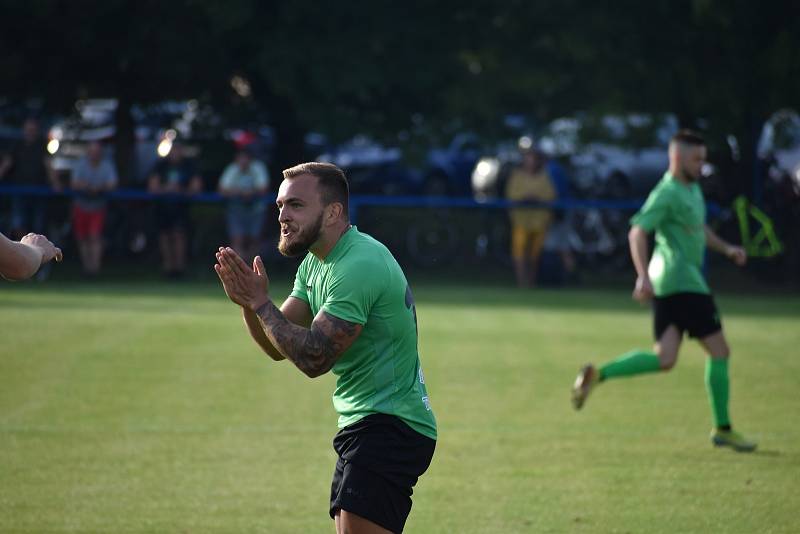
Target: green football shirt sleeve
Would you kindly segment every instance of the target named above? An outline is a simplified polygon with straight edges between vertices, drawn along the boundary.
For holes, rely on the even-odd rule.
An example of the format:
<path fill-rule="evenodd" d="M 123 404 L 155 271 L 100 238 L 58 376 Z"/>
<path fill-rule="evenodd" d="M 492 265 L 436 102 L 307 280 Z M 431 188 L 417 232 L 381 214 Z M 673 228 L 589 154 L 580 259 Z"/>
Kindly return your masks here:
<path fill-rule="evenodd" d="M 297 270 L 292 291 L 291 290 L 290 296 L 300 299 L 308 303 L 310 303 L 309 297 L 307 291 L 307 262 L 304 260 L 300 265 Z"/>
<path fill-rule="evenodd" d="M 630 219 L 631 226 L 638 226 L 649 232 L 654 231 L 662 222 L 668 214 L 670 205 L 670 196 L 668 190 L 661 188 L 657 188 L 651 192 L 642 208 Z"/>
<path fill-rule="evenodd" d="M 388 283 L 388 269 L 385 264 L 379 262 L 362 260 L 339 267 L 331 274 L 326 297 L 321 309 L 338 318 L 356 324 L 364 325 L 374 304 Z"/>

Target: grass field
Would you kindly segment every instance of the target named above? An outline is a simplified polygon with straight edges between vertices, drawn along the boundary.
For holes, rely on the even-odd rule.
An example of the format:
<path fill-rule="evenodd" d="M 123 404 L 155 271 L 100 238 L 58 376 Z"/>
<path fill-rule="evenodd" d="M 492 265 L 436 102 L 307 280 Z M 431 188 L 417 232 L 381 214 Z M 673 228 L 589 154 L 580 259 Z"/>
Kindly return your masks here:
<path fill-rule="evenodd" d="M 651 344 L 649 315 L 622 292 L 552 291 L 521 293 L 501 288 L 416 286 L 423 366 L 441 434 L 433 466 L 418 484 L 408 533 L 616 532 L 795 533 L 800 500 L 800 298 L 721 295 L 717 298 L 732 347 L 732 415 L 737 426 L 760 441 L 759 452 L 748 455 L 710 448 L 710 417 L 703 385 L 703 358 L 696 344 L 687 344 L 673 373 L 602 385 L 582 413 L 573 413 L 567 396 L 578 365 Z M 85 285 L 49 283 L 1 286 L 0 298 L 0 532 L 309 533 L 334 531 L 326 513 L 334 456 L 330 443 L 337 421 L 330 402 L 334 377 L 309 380 L 286 362 L 275 363 L 261 357 L 244 332 L 237 312 L 215 285 Z"/>

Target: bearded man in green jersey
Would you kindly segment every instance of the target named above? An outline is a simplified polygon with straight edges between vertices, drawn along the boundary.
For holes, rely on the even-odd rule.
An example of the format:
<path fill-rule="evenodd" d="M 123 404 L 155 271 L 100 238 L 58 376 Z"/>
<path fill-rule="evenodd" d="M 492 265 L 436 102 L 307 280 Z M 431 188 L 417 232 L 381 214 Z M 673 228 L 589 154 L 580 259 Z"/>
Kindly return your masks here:
<path fill-rule="evenodd" d="M 724 241 L 705 224 L 705 203 L 698 182 L 707 152 L 704 140 L 694 132 L 682 130 L 672 138 L 669 148 L 670 168 L 650 194 L 645 204 L 632 219 L 629 240 L 632 259 L 638 276 L 632 297 L 641 302 L 653 301 L 655 346 L 653 351 L 633 350 L 599 367 L 589 364 L 582 368 L 573 385 L 572 400 L 575 408 L 580 409 L 595 386 L 610 379 L 669 370 L 675 365 L 684 332 L 699 341 L 707 354 L 705 380 L 714 423 L 710 439 L 715 446 L 729 446 L 738 451 L 753 451 L 757 445 L 732 429 L 728 411 L 729 391 L 728 364 L 730 352 L 713 298 L 702 273 L 702 267 L 706 246 L 725 255 L 741 267 L 746 261 L 745 251 Z M 648 233 L 655 231 L 655 249 L 648 265 Z"/>
<path fill-rule="evenodd" d="M 412 488 L 431 463 L 437 437 L 437 427 L 427 394 L 417 348 L 416 312 L 413 297 L 402 269 L 385 246 L 350 224 L 348 214 L 349 187 L 343 171 L 327 163 L 305 163 L 283 171 L 283 180 L 276 198 L 281 229 L 279 251 L 286 256 L 306 255 L 298 269 L 291 294 L 278 309 L 271 300 L 268 277 L 260 256 L 255 258 L 251 269 L 231 248 L 219 248 L 215 268 L 230 299 L 241 307 L 244 321 L 252 338 L 273 360 L 288 360 L 312 379 L 331 371 L 338 377 L 332 403 L 339 414 L 339 431 L 333 441 L 338 456 L 332 484 L 329 512 L 339 533 L 368 533 L 401 532 L 411 508 Z"/>

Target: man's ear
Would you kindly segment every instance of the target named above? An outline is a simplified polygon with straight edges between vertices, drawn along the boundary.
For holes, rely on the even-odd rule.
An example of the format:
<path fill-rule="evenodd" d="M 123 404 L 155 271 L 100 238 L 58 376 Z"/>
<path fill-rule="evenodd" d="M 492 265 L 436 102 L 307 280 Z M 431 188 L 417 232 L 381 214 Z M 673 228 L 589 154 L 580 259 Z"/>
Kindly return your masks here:
<path fill-rule="evenodd" d="M 328 224 L 332 224 L 338 220 L 342 216 L 343 206 L 340 202 L 333 202 L 326 207 L 327 212 L 326 217 L 326 221 Z"/>

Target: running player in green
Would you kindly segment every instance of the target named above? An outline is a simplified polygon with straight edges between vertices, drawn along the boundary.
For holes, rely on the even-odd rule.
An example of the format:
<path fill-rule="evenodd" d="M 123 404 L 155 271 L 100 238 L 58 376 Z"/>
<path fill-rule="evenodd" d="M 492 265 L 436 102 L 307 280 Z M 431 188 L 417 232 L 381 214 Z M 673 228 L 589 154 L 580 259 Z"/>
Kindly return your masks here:
<path fill-rule="evenodd" d="M 306 255 L 298 269 L 291 294 L 278 309 L 271 300 L 268 277 L 260 256 L 255 258 L 251 269 L 231 248 L 219 248 L 215 269 L 229 298 L 241 307 L 244 320 L 252 338 L 273 360 L 289 360 L 310 378 L 332 371 L 338 377 L 332 403 L 339 415 L 339 430 L 333 442 L 338 458 L 334 472 L 329 512 L 335 523 L 337 533 L 370 533 L 401 532 L 411 508 L 412 488 L 431 463 L 437 437 L 437 429 L 418 356 L 416 314 L 413 297 L 402 269 L 385 246 L 348 223 L 348 183 L 341 169 L 326 163 L 307 163 L 285 170 L 277 198 L 281 230 L 279 251 L 286 256 Z"/>
<path fill-rule="evenodd" d="M 631 220 L 629 239 L 632 258 L 638 276 L 632 297 L 641 302 L 653 300 L 655 345 L 653 351 L 633 350 L 599 367 L 589 364 L 582 368 L 573 385 L 572 401 L 575 408 L 580 409 L 595 386 L 610 379 L 669 370 L 675 365 L 684 331 L 700 342 L 707 354 L 705 380 L 714 423 L 710 439 L 715 446 L 729 446 L 738 451 L 753 451 L 757 445 L 732 429 L 728 411 L 729 389 L 728 366 L 730 352 L 713 298 L 702 273 L 702 265 L 706 246 L 725 255 L 740 267 L 747 261 L 743 248 L 726 243 L 705 224 L 705 202 L 698 182 L 707 152 L 704 140 L 696 133 L 684 130 L 672 137 L 669 148 L 669 170 L 653 190 L 642 208 Z M 655 231 L 655 249 L 648 265 L 648 233 Z"/>

